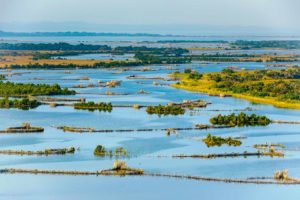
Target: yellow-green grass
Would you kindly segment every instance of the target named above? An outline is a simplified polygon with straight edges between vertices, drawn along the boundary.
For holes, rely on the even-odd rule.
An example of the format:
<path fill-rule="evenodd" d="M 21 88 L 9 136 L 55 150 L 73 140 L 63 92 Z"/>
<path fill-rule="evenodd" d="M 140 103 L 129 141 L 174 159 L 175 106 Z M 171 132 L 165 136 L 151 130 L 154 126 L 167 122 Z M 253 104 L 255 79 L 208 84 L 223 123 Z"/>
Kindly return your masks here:
<path fill-rule="evenodd" d="M 199 80 L 196 80 L 188 79 L 188 74 L 172 74 L 171 76 L 175 77 L 180 79 L 180 84 L 172 84 L 172 87 L 186 90 L 196 92 L 206 93 L 210 95 L 218 95 L 222 96 L 225 95 L 229 95 L 233 97 L 247 100 L 251 102 L 264 104 L 268 104 L 281 108 L 300 109 L 300 102 L 292 101 L 294 102 L 280 101 L 275 97 L 258 97 L 252 96 L 248 94 L 239 94 L 228 91 L 225 92 L 216 88 L 213 87 L 214 81 L 212 81 L 208 79 L 206 74 L 204 74 L 203 78 Z"/>

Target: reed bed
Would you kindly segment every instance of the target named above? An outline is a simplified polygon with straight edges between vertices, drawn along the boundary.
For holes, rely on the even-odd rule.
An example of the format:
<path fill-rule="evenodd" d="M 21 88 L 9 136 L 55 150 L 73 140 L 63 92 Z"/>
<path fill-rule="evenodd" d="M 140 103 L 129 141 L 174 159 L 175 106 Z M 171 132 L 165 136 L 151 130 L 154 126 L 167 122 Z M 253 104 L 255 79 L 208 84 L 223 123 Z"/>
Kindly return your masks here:
<path fill-rule="evenodd" d="M 284 157 L 284 153 L 282 152 L 274 151 L 262 152 L 258 151 L 256 152 L 252 152 L 234 153 L 227 153 L 209 154 L 198 154 L 186 155 L 182 154 L 178 155 L 174 155 L 171 157 L 176 158 L 193 158 L 210 159 L 219 158 L 238 157 L 242 157 L 255 156 L 259 157 L 262 156 L 279 157 Z"/>
<path fill-rule="evenodd" d="M 11 155 L 22 155 L 20 156 L 27 155 L 57 155 L 74 154 L 75 152 L 75 148 L 73 147 L 69 148 L 65 148 L 55 149 L 48 149 L 37 151 L 33 151 L 15 150 L 0 150 L 0 154 Z"/>
<path fill-rule="evenodd" d="M 4 169 L 0 170 L 0 174 L 33 174 L 38 175 L 36 174 L 59 175 L 67 175 L 78 176 L 76 175 L 87 176 L 93 175 L 100 176 L 134 176 L 139 176 L 160 177 L 169 178 L 184 179 L 198 181 L 222 182 L 225 183 L 249 184 L 266 184 L 289 185 L 300 185 L 300 179 L 287 177 L 284 179 L 278 179 L 275 177 L 251 177 L 243 179 L 224 178 L 210 177 L 199 176 L 187 175 L 174 174 L 162 173 L 152 173 L 150 172 L 146 173 L 142 170 L 137 169 L 137 171 L 131 170 L 130 168 L 126 170 L 120 170 L 113 169 L 94 171 L 82 171 L 60 170 L 49 170 L 27 169 L 19 169 L 12 168 L 8 169 Z"/>
<path fill-rule="evenodd" d="M 40 127 L 34 127 L 32 126 L 28 123 L 23 123 L 22 126 L 16 127 L 10 127 L 4 130 L 2 130 L 1 129 L 0 134 L 19 133 L 39 133 L 44 132 L 44 128 Z"/>
<path fill-rule="evenodd" d="M 70 127 L 68 126 L 59 126 L 55 128 L 62 130 L 63 130 L 67 132 L 75 132 L 82 133 L 86 132 L 93 133 L 105 133 L 124 132 L 155 132 L 162 131 L 167 132 L 171 130 L 174 131 L 196 130 L 209 129 L 216 129 L 229 128 L 233 128 L 230 126 L 223 126 L 205 125 L 201 125 L 199 124 L 194 127 L 187 127 L 167 128 L 154 128 L 134 129 L 104 129 L 98 130 L 91 128 Z"/>

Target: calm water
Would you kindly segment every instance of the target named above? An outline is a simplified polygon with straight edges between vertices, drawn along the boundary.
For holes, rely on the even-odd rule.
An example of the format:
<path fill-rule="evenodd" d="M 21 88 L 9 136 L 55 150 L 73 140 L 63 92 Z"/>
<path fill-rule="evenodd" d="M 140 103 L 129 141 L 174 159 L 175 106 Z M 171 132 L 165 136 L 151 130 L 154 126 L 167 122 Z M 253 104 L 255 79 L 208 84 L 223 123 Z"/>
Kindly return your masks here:
<path fill-rule="evenodd" d="M 62 59 L 79 60 L 115 60 L 119 61 L 126 60 L 131 60 L 131 61 L 135 60 L 134 58 L 134 54 L 128 54 L 118 55 L 112 54 L 100 53 L 98 54 L 84 54 L 72 56 L 68 56 L 54 57 L 54 59 L 58 59 L 58 58 Z"/>
<path fill-rule="evenodd" d="M 27 72 L 19 76 L 13 76 L 9 80 L 14 82 L 59 84 L 63 87 L 70 87 L 77 84 L 97 83 L 97 81 L 121 80 L 121 86 L 114 88 L 94 88 L 76 89 L 79 94 L 74 97 L 83 97 L 90 101 L 100 101 L 111 102 L 115 104 L 134 104 L 147 105 L 166 104 L 170 102 L 177 102 L 187 99 L 202 99 L 213 103 L 206 108 L 198 109 L 194 112 L 187 111 L 185 115 L 161 117 L 147 114 L 144 109 L 136 110 L 129 108 L 115 108 L 111 113 L 99 112 L 77 111 L 70 107 L 62 107 L 52 108 L 48 106 L 41 106 L 36 109 L 28 111 L 0 109 L 0 129 L 19 125 L 23 122 L 29 122 L 33 125 L 45 127 L 45 132 L 41 134 L 11 135 L 1 135 L 0 142 L 0 149 L 40 150 L 47 148 L 61 148 L 73 146 L 81 149 L 73 155 L 59 156 L 11 156 L 1 155 L 0 168 L 27 168 L 67 170 L 95 170 L 108 168 L 112 166 L 113 160 L 109 158 L 99 158 L 93 156 L 93 150 L 96 145 L 100 144 L 110 148 L 121 146 L 125 148 L 131 153 L 132 157 L 126 160 L 127 166 L 141 168 L 148 172 L 176 173 L 180 174 L 230 178 L 244 178 L 258 176 L 272 176 L 275 170 L 288 169 L 290 176 L 300 177 L 300 125 L 278 125 L 274 124 L 266 127 L 250 127 L 202 131 L 181 131 L 176 135 L 167 137 L 164 132 L 119 133 L 105 134 L 85 134 L 65 133 L 52 127 L 61 125 L 91 127 L 98 129 L 155 128 L 184 127 L 190 127 L 197 123 L 209 123 L 209 118 L 219 113 L 228 114 L 228 111 L 214 112 L 209 110 L 216 109 L 242 109 L 250 107 L 256 110 L 247 113 L 263 114 L 272 119 L 283 120 L 300 121 L 300 111 L 295 110 L 275 108 L 269 105 L 255 104 L 240 99 L 212 97 L 202 94 L 179 90 L 166 86 L 155 86 L 150 80 L 129 80 L 125 77 L 132 74 L 150 77 L 160 76 L 165 77 L 174 71 L 164 66 L 151 66 L 153 71 L 144 72 L 138 71 L 134 68 L 130 71 L 121 72 L 108 70 L 76 70 L 66 73 L 62 70 L 21 70 L 17 72 Z M 0 199 L 99 199 L 99 195 L 104 199 L 156 199 L 199 199 L 199 195 L 205 199 L 241 199 L 300 199 L 299 186 L 255 185 L 247 185 L 192 181 L 162 178 L 140 177 L 97 177 L 34 175 L 6 175 L 0 174 Z M 234 158 L 205 160 L 199 159 L 173 159 L 169 156 L 176 154 L 186 154 L 254 151 L 253 144 L 266 143 L 283 143 L 286 147 L 286 156 L 282 158 Z M 228 66 L 235 66 L 248 69 L 263 69 L 267 63 L 192 63 L 194 64 L 173 66 L 181 71 L 186 67 L 190 67 L 202 72 L 210 72 L 219 71 Z M 198 140 L 209 133 L 222 136 L 246 136 L 241 147 L 218 147 L 208 148 Z M 130 94 L 118 96 L 110 96 L 100 95 L 107 91 Z M 73 80 L 86 75 L 90 80 Z M 140 89 L 151 93 L 148 94 L 136 94 Z M 167 81 L 157 81 L 161 83 L 172 83 Z M 32 80 L 38 77 L 45 80 Z"/>

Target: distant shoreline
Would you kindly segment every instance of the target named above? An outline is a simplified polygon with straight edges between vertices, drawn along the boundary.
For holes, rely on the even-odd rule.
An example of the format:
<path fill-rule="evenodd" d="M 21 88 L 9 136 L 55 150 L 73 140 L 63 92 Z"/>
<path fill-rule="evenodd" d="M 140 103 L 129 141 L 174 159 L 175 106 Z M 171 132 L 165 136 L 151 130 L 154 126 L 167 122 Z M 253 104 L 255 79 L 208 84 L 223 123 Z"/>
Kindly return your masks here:
<path fill-rule="evenodd" d="M 195 35 L 173 34 L 167 34 L 145 33 L 128 33 L 124 32 L 119 33 L 115 32 L 89 32 L 81 31 L 83 32 L 77 31 L 68 31 L 38 32 L 20 32 L 4 31 L 0 30 L 0 37 L 90 37 L 94 36 L 113 37 L 120 37 L 124 36 L 129 37 L 179 37 L 186 38 L 184 37 L 195 38 L 218 38 L 222 37 L 229 38 L 250 37 L 257 38 L 291 38 L 296 39 L 300 38 L 300 35 L 288 35 L 290 36 L 284 35 L 251 35 L 253 34 L 245 35 Z M 189 41 L 192 42 L 202 42 L 207 40 L 200 41 L 196 40 L 197 41 Z M 223 41 L 221 40 L 221 42 L 225 42 Z"/>

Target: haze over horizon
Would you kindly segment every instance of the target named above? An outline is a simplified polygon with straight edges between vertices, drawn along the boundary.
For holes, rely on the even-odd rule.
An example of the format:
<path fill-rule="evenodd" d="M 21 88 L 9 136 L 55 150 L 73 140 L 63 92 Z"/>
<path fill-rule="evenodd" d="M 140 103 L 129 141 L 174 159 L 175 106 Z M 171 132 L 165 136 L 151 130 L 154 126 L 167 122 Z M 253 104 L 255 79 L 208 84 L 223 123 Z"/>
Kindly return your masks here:
<path fill-rule="evenodd" d="M 0 0 L 1 5 L 0 10 L 0 30 L 5 31 L 27 32 L 46 31 L 73 31 L 131 33 L 183 34 L 188 35 L 296 35 L 300 35 L 300 22 L 296 19 L 300 19 L 300 14 L 297 9 L 300 7 L 300 1 L 294 0 L 229 0 L 225 1 L 219 0 L 188 0 L 184 1 L 176 0 L 128 0 L 124 1 L 112 0 L 90 0 L 86 1 L 76 0 Z"/>

